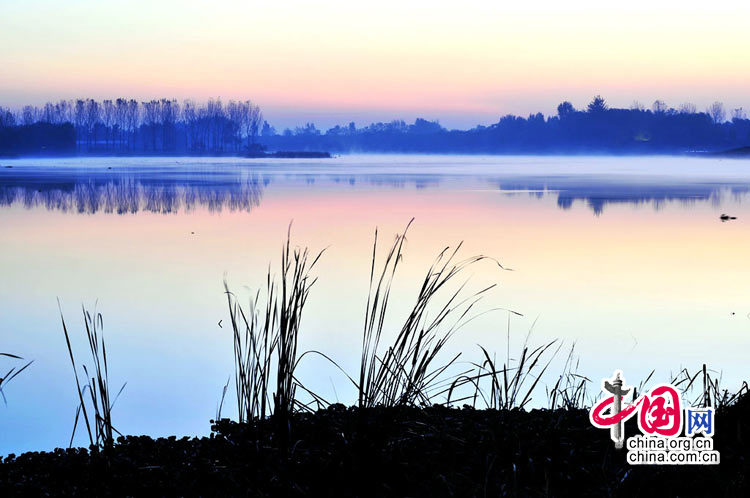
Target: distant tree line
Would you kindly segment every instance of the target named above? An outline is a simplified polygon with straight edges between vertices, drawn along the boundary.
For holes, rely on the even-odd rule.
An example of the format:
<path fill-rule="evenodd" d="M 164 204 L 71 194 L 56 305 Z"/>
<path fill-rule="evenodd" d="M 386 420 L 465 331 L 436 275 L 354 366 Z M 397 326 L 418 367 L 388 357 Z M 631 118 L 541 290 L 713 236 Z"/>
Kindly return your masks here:
<path fill-rule="evenodd" d="M 674 108 L 657 99 L 649 109 L 636 101 L 627 109 L 609 107 L 603 97 L 595 96 L 585 109 L 577 109 L 567 100 L 558 106 L 556 116 L 545 116 L 539 113 L 523 117 L 508 114 L 496 123 L 467 130 L 447 130 L 438 122 L 418 118 L 412 125 L 400 120 L 359 127 L 352 123 L 322 131 L 312 123 L 279 133 L 263 117 L 259 107 L 249 101 L 223 103 L 219 98 L 199 105 L 189 99 L 180 104 L 174 98 L 141 102 L 131 99 L 103 100 L 83 99 L 46 104 L 42 107 L 26 106 L 16 112 L 0 107 L 0 153 L 16 153 L 73 151 L 82 154 L 241 154 L 265 149 L 292 151 L 465 153 L 678 153 L 692 151 L 717 151 L 750 145 L 750 121 L 741 107 L 728 113 L 720 102 L 715 102 L 702 113 L 690 103 Z"/>
<path fill-rule="evenodd" d="M 212 99 L 200 105 L 190 100 L 179 103 L 174 99 L 163 99 L 140 102 L 133 99 L 118 98 L 99 102 L 93 99 L 64 100 L 39 107 L 28 105 L 16 112 L 0 107 L 0 137 L 11 136 L 16 140 L 27 141 L 26 135 L 33 136 L 41 129 L 48 133 L 64 135 L 69 142 L 67 147 L 69 151 L 87 154 L 236 154 L 255 146 L 262 121 L 262 113 L 259 107 L 250 101 L 230 101 L 225 104 L 219 99 Z M 20 146 L 0 142 L 0 152 L 12 152 Z M 44 153 L 43 149 L 36 152 Z"/>
<path fill-rule="evenodd" d="M 7 155 L 67 155 L 75 153 L 75 130 L 70 123 L 55 125 L 47 123 L 34 123 L 30 125 L 12 126 L 4 126 L 5 120 L 0 123 L 0 156 Z"/>
<path fill-rule="evenodd" d="M 498 122 L 489 126 L 478 126 L 469 130 L 447 130 L 437 122 L 418 119 L 411 125 L 399 120 L 357 128 L 354 123 L 344 126 L 336 126 L 323 132 L 311 124 L 278 134 L 272 129 L 264 130 L 259 141 L 270 149 L 295 150 L 324 150 L 335 152 L 502 153 L 679 153 L 693 151 L 716 151 L 750 145 L 750 122 L 742 109 L 733 109 L 729 122 L 723 104 L 716 102 L 703 112 L 698 112 L 693 104 L 684 104 L 677 109 L 669 107 L 659 99 L 648 109 L 636 101 L 629 109 L 610 108 L 602 96 L 595 96 L 585 109 L 577 109 L 567 100 L 558 106 L 556 115 L 546 117 L 540 113 L 530 115 L 526 118 L 509 114 L 500 118 Z"/>

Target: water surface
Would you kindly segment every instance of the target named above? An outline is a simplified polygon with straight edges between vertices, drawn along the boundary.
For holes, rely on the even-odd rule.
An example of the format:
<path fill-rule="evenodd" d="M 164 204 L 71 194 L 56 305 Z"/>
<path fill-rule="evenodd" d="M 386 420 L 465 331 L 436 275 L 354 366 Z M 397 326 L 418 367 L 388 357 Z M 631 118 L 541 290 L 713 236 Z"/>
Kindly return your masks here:
<path fill-rule="evenodd" d="M 598 380 L 620 367 L 634 383 L 654 368 L 661 382 L 683 366 L 696 370 L 704 362 L 723 372 L 728 387 L 749 376 L 744 362 L 750 341 L 750 260 L 746 257 L 750 244 L 750 161 L 651 157 L 346 156 L 329 160 L 256 160 L 199 158 L 113 158 L 0 160 L 0 350 L 20 354 L 36 362 L 7 388 L 8 407 L 0 406 L 0 454 L 67 445 L 77 400 L 55 298 L 59 300 L 81 356 L 84 352 L 80 304 L 103 312 L 112 383 L 129 382 L 115 409 L 119 431 L 130 434 L 191 435 L 207 433 L 223 386 L 234 369 L 222 279 L 245 298 L 262 284 L 268 263 L 276 264 L 291 220 L 293 242 L 318 250 L 326 248 L 302 324 L 301 348 L 324 350 L 350 372 L 357 371 L 373 232 L 377 226 L 384 244 L 413 217 L 402 273 L 397 277 L 390 323 L 395 327 L 414 299 L 418 283 L 434 256 L 445 246 L 463 241 L 462 255 L 485 254 L 497 258 L 513 272 L 486 265 L 473 267 L 473 289 L 497 282 L 486 303 L 523 313 L 510 321 L 511 356 L 534 323 L 532 343 L 558 338 L 576 346 L 582 372 Z M 509 314 L 495 311 L 474 321 L 452 340 L 450 353 L 463 350 L 467 360 L 477 358 L 477 343 L 506 356 Z M 312 358 L 301 365 L 300 378 L 333 401 L 353 402 L 353 391 L 343 376 L 323 361 Z M 721 213 L 738 217 L 721 223 Z M 234 414 L 230 399 L 224 414 Z"/>

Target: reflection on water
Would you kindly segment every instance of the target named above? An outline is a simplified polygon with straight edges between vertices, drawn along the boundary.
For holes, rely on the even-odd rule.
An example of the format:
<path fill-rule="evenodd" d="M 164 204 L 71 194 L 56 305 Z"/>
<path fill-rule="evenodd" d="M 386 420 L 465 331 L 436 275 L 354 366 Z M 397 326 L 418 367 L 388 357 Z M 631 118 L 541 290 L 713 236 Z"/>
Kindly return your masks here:
<path fill-rule="evenodd" d="M 558 208 L 569 210 L 576 200 L 583 202 L 598 216 L 611 204 L 649 204 L 658 210 L 665 202 L 675 201 L 689 205 L 699 202 L 719 203 L 724 195 L 737 199 L 746 196 L 750 187 L 750 176 L 741 168 L 691 163 L 679 170 L 670 169 L 675 164 L 655 164 L 652 169 L 631 169 L 613 168 L 605 161 L 583 163 L 583 167 L 560 168 L 561 160 L 549 160 L 541 164 L 520 164 L 501 158 L 493 161 L 463 164 L 425 160 L 426 164 L 402 164 L 398 161 L 353 162 L 255 163 L 244 161 L 206 162 L 199 159 L 166 165 L 162 163 L 140 164 L 137 158 L 113 167 L 105 160 L 92 167 L 83 161 L 64 166 L 42 161 L 11 167 L 0 168 L 0 206 L 44 207 L 51 210 L 89 214 L 99 212 L 125 214 L 143 211 L 159 213 L 190 212 L 200 205 L 214 211 L 248 211 L 259 205 L 264 191 L 268 185 L 319 188 L 446 189 L 483 190 L 489 188 L 505 193 L 555 198 Z"/>
<path fill-rule="evenodd" d="M 597 215 L 601 214 L 608 204 L 650 204 L 657 210 L 667 201 L 677 201 L 686 205 L 690 205 L 696 202 L 709 202 L 716 204 L 724 197 L 729 196 L 736 199 L 746 196 L 750 189 L 746 183 L 737 184 L 730 182 L 701 182 L 680 184 L 666 183 L 638 183 L 630 181 L 626 178 L 611 179 L 581 178 L 547 178 L 542 181 L 535 179 L 516 180 L 512 183 L 500 181 L 497 186 L 500 190 L 511 192 L 525 191 L 540 197 L 544 195 L 556 195 L 558 208 L 570 209 L 575 201 L 582 201 Z"/>
<path fill-rule="evenodd" d="M 124 214 L 132 214 L 142 211 L 158 213 L 191 212 L 199 205 L 207 207 L 210 212 L 219 212 L 223 209 L 234 211 L 249 211 L 259 205 L 264 187 L 260 182 L 253 180 L 218 187 L 211 185 L 194 185 L 158 184 L 144 183 L 131 178 L 122 178 L 117 180 L 99 184 L 92 181 L 72 184 L 66 187 L 39 185 L 32 188 L 22 187 L 0 186 L 0 206 L 22 205 L 27 209 L 42 207 L 53 210 L 91 214 L 98 212 Z"/>
<path fill-rule="evenodd" d="M 12 170 L 0 175 L 0 206 L 21 205 L 28 209 L 42 207 L 51 210 L 91 214 L 99 212 L 123 214 L 132 214 L 142 211 L 160 213 L 190 212 L 198 206 L 206 207 L 213 212 L 228 209 L 232 211 L 248 211 L 259 204 L 263 191 L 263 180 L 251 172 L 238 175 L 214 175 L 205 172 L 179 171 L 154 171 L 135 174 L 128 171 L 114 173 L 109 170 L 88 171 L 72 170 L 57 171 L 40 168 L 30 168 L 22 170 Z"/>

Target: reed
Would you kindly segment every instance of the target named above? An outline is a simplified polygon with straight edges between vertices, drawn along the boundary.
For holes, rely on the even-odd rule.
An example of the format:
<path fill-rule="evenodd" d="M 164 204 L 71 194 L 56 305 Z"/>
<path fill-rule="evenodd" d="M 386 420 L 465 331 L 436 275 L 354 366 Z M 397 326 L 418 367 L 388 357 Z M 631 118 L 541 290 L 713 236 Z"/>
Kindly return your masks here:
<path fill-rule="evenodd" d="M 83 376 L 80 377 L 67 326 L 60 307 L 60 315 L 64 334 L 71 363 L 73 369 L 79 403 L 76 412 L 70 442 L 71 448 L 78 425 L 80 416 L 82 415 L 90 443 L 91 448 L 102 448 L 106 450 L 113 446 L 115 433 L 121 435 L 113 425 L 112 418 L 112 413 L 115 403 L 126 386 L 126 382 L 113 397 L 109 379 L 108 357 L 103 332 L 103 318 L 100 312 L 92 314 L 82 306 L 86 336 L 88 343 L 92 368 L 91 373 L 85 363 L 81 365 Z"/>
<path fill-rule="evenodd" d="M 514 359 L 509 354 L 500 368 L 497 363 L 496 355 L 491 355 L 484 347 L 479 346 L 483 359 L 481 363 L 472 363 L 476 370 L 471 374 L 464 374 L 454 380 L 447 390 L 447 405 L 453 404 L 471 399 L 474 408 L 480 399 L 486 408 L 500 410 L 523 409 L 533 400 L 533 395 L 554 358 L 560 350 L 561 345 L 557 339 L 533 348 L 528 345 L 528 334 L 518 357 Z M 469 384 L 474 390 L 472 395 L 453 400 L 453 393 Z M 559 344 L 557 348 L 552 349 L 555 344 Z"/>
<path fill-rule="evenodd" d="M 247 311 L 240 305 L 236 297 L 229 289 L 227 282 L 224 282 L 233 334 L 235 382 L 235 387 L 239 422 L 248 422 L 257 418 L 265 418 L 271 408 L 268 393 L 271 371 L 271 358 L 278 341 L 277 324 L 278 310 L 275 301 L 275 288 L 269 268 L 266 287 L 267 300 L 262 312 L 258 308 L 260 300 L 260 290 L 250 301 Z M 226 390 L 222 394 L 222 405 L 225 394 Z M 220 416 L 219 409 L 216 418 Z"/>
<path fill-rule="evenodd" d="M 722 386 L 722 373 L 708 368 L 704 363 L 701 368 L 692 373 L 686 368 L 681 369 L 677 374 L 672 376 L 672 384 L 680 390 L 683 398 L 687 398 L 690 405 L 694 407 L 712 407 L 716 409 L 724 409 L 733 404 L 742 396 L 750 391 L 747 381 L 743 381 L 739 389 L 733 392 Z"/>
<path fill-rule="evenodd" d="M 566 358 L 562 371 L 554 385 L 547 390 L 548 408 L 553 410 L 558 408 L 569 409 L 575 409 L 585 407 L 589 401 L 587 387 L 591 380 L 587 377 L 579 374 L 580 359 L 574 356 L 575 348 L 575 343 L 573 343 Z"/>
<path fill-rule="evenodd" d="M 294 375 L 298 363 L 297 348 L 303 310 L 308 298 L 310 291 L 317 279 L 310 276 L 310 272 L 315 266 L 325 250 L 323 250 L 312 256 L 307 248 L 302 249 L 298 248 L 290 249 L 290 242 L 291 236 L 289 232 L 286 244 L 282 251 L 281 263 L 282 265 L 279 301 L 277 305 L 279 309 L 276 387 L 276 392 L 274 396 L 274 413 L 282 419 L 286 418 L 296 407 L 295 398 L 296 388 L 299 384 Z"/>
<path fill-rule="evenodd" d="M 11 367 L 10 369 L 4 376 L 0 377 L 0 395 L 2 398 L 5 405 L 7 406 L 7 400 L 5 394 L 3 390 L 10 382 L 14 378 L 22 372 L 33 363 L 33 359 L 20 367 Z M 19 360 L 23 361 L 23 358 L 17 355 L 9 353 L 4 353 L 0 352 L 0 356 L 12 359 L 13 360 Z"/>
<path fill-rule="evenodd" d="M 377 406 L 428 405 L 433 397 L 431 393 L 440 385 L 441 378 L 459 357 L 460 353 L 443 362 L 436 362 L 436 358 L 453 334 L 478 315 L 472 315 L 472 310 L 493 285 L 473 293 L 465 292 L 468 279 L 452 291 L 447 291 L 447 299 L 435 306 L 442 291 L 468 268 L 481 261 L 487 260 L 504 269 L 497 260 L 480 255 L 458 260 L 457 255 L 462 245 L 447 247 L 440 251 L 424 277 L 414 304 L 390 346 L 380 351 L 393 282 L 403 255 L 406 238 L 412 219 L 401 234 L 397 234 L 385 257 L 381 269 L 377 270 L 378 231 L 375 232 L 370 272 L 369 289 L 364 324 L 358 388 L 358 407 L 363 408 Z"/>
<path fill-rule="evenodd" d="M 225 286 L 234 341 L 235 384 L 239 422 L 247 422 L 272 415 L 285 420 L 300 404 L 296 398 L 296 389 L 300 385 L 294 374 L 300 359 L 297 350 L 303 311 L 311 289 L 317 279 L 310 276 L 310 272 L 318 262 L 324 251 L 312 255 L 308 248 L 291 247 L 291 227 L 282 250 L 280 279 L 278 283 L 269 266 L 266 279 L 265 304 L 261 305 L 261 293 L 257 292 L 246 309 L 241 306 L 225 280 Z M 274 386 L 274 393 L 269 395 L 270 386 Z"/>

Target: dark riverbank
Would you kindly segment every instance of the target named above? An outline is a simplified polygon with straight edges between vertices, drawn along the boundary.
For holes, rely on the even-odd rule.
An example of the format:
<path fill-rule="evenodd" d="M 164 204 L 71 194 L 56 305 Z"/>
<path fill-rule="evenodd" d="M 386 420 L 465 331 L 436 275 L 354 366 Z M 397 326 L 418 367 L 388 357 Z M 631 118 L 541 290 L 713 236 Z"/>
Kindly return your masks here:
<path fill-rule="evenodd" d="M 329 158 L 333 157 L 329 152 L 321 151 L 280 151 L 272 152 L 259 151 L 246 154 L 242 157 L 251 158 L 280 158 L 303 159 L 318 158 L 316 159 Z"/>
<path fill-rule="evenodd" d="M 745 146 L 747 147 L 742 147 L 728 150 L 724 151 L 714 154 L 714 155 L 718 157 L 735 158 L 746 158 L 750 157 L 750 146 Z"/>
<path fill-rule="evenodd" d="M 280 151 L 249 153 L 238 153 L 234 152 L 224 153 L 175 153 L 163 152 L 151 153 L 147 152 L 130 154 L 117 152 L 78 153 L 70 151 L 66 153 L 46 153 L 42 151 L 27 153 L 5 154 L 0 150 L 0 159 L 56 158 L 152 158 L 240 158 L 263 159 L 323 159 L 335 157 L 330 153 L 326 151 Z"/>
<path fill-rule="evenodd" d="M 259 424 L 241 425 L 226 421 L 216 424 L 211 438 L 153 439 L 146 436 L 121 438 L 107 457 L 79 449 L 8 456 L 0 465 L 0 496 L 58 495 L 117 496 L 182 496 L 186 495 L 237 496 L 702 496 L 746 496 L 749 472 L 747 438 L 750 428 L 750 398 L 746 397 L 716 415 L 715 449 L 721 452 L 721 465 L 704 466 L 631 466 L 625 462 L 625 450 L 615 450 L 607 432 L 590 426 L 587 410 L 515 411 L 432 408 L 377 408 L 360 411 L 337 405 L 313 414 L 295 414 L 286 437 L 270 419 Z M 638 433 L 632 420 L 625 426 L 628 436 Z"/>

